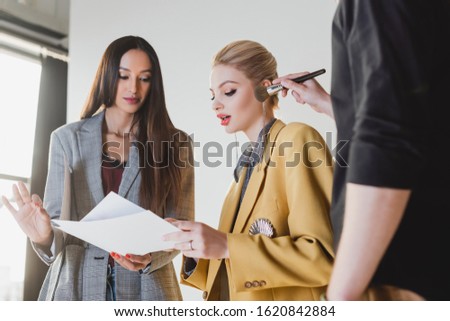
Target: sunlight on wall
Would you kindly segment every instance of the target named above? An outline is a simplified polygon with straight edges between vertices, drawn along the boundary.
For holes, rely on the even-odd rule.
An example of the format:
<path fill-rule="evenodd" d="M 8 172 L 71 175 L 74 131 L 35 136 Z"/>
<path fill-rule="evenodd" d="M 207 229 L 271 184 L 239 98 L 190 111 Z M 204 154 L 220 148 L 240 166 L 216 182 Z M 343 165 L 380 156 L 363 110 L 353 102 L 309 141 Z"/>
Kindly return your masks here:
<path fill-rule="evenodd" d="M 41 70 L 41 66 L 39 62 L 30 58 L 25 58 L 18 55 L 0 51 L 0 86 L 2 93 L 2 100 L 0 112 L 0 149 L 2 153 L 0 160 L 0 174 L 21 177 L 29 180 L 31 174 L 35 127 Z M 0 244 L 1 248 L 0 265 L 0 300 L 21 300 L 23 296 L 23 285 L 25 265 L 26 237 L 14 220 L 12 216 L 2 204 L 0 204 Z M 11 186 L 17 181 L 0 179 L 0 195 L 4 195 L 11 200 L 12 196 Z"/>
<path fill-rule="evenodd" d="M 30 177 L 31 173 L 31 164 L 33 152 L 34 138 L 37 107 L 41 69 L 41 65 L 37 61 L 15 55 L 11 55 L 4 52 L 0 52 L 0 66 L 1 70 L 0 79 L 0 86 L 2 93 L 2 107 L 0 110 L 0 134 L 2 138 L 0 145 L 2 151 L 7 151 L 7 153 L 2 153 L 0 160 L 0 173 L 24 177 Z"/>

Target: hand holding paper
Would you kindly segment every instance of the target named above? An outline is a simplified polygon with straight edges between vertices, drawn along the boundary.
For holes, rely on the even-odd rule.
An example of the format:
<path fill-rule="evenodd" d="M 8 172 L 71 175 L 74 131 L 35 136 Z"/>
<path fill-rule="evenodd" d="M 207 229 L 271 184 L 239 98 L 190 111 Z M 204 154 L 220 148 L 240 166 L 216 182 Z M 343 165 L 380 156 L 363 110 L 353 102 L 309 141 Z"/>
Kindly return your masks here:
<path fill-rule="evenodd" d="M 150 264 L 152 260 L 152 256 L 150 252 L 144 255 L 139 255 L 127 254 L 124 256 L 122 256 L 114 252 L 111 252 L 110 254 L 118 264 L 119 264 L 126 269 L 130 270 L 131 271 L 136 271 L 143 270 Z"/>
<path fill-rule="evenodd" d="M 72 235 L 109 252 L 114 252 L 124 255 L 128 254 L 143 255 L 152 252 L 169 249 L 173 248 L 173 243 L 162 241 L 162 235 L 179 230 L 171 224 L 152 212 L 148 211 L 125 199 L 115 193 L 111 192 L 88 214 L 80 221 L 52 220 L 53 225 L 67 233 Z"/>

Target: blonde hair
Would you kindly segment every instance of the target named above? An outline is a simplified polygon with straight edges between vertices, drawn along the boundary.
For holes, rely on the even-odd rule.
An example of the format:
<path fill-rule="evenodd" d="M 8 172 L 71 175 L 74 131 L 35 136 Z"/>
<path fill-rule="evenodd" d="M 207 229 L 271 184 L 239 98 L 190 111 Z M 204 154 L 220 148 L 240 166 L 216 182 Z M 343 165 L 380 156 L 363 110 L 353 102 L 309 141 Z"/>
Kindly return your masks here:
<path fill-rule="evenodd" d="M 246 77 L 252 81 L 255 86 L 261 85 L 262 81 L 267 80 L 273 81 L 274 79 L 278 78 L 277 69 L 277 63 L 274 57 L 264 46 L 257 42 L 248 40 L 238 40 L 230 43 L 220 50 L 214 57 L 212 63 L 212 67 L 223 64 L 231 66 L 244 73 Z M 269 97 L 266 101 L 267 106 L 273 109 L 278 106 L 278 99 L 277 95 Z"/>

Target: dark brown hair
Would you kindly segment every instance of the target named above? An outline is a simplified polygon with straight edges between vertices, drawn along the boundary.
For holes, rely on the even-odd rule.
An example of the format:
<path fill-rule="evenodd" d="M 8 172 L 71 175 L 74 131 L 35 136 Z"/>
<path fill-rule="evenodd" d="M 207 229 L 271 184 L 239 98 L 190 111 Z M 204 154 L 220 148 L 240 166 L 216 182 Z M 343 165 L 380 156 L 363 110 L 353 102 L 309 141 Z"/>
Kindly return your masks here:
<path fill-rule="evenodd" d="M 166 107 L 162 76 L 158 57 L 152 46 L 142 38 L 134 36 L 125 36 L 114 41 L 108 46 L 101 59 L 89 96 L 81 114 L 81 119 L 92 117 L 102 105 L 107 108 L 115 103 L 119 73 L 120 62 L 123 55 L 130 50 L 135 49 L 141 50 L 147 54 L 151 62 L 151 84 L 149 92 L 141 107 L 134 115 L 133 126 L 137 127 L 137 136 L 140 160 L 141 176 L 142 177 L 139 197 L 141 206 L 163 216 L 167 213 L 169 208 L 176 208 L 181 194 L 181 168 L 187 164 L 181 164 L 180 145 L 186 143 L 188 139 L 186 134 L 175 128 L 170 118 Z"/>

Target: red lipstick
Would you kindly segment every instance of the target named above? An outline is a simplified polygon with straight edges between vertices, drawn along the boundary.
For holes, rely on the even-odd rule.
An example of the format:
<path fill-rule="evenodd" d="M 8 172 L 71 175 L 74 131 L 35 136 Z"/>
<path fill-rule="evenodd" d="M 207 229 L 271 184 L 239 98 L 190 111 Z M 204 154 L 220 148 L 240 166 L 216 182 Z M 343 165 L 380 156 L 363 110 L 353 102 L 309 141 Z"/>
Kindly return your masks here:
<path fill-rule="evenodd" d="M 220 120 L 221 118 L 221 125 L 223 126 L 227 126 L 229 124 L 231 117 L 230 115 L 222 114 L 218 114 L 217 116 Z"/>

